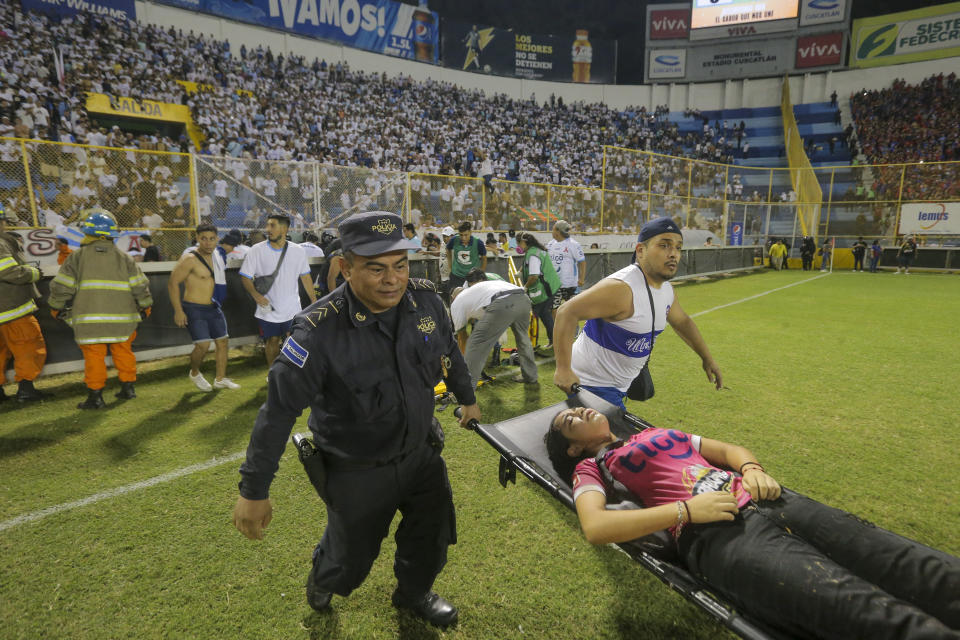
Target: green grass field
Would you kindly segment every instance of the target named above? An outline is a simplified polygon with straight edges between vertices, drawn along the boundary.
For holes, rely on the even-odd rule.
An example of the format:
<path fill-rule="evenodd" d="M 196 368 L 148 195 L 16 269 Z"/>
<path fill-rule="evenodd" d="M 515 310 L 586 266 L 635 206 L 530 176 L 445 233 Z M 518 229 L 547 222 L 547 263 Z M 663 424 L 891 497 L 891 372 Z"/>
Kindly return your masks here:
<path fill-rule="evenodd" d="M 497 482 L 497 454 L 479 436 L 456 427 L 451 408 L 439 414 L 448 431 L 446 455 L 458 510 L 459 539 L 435 588 L 460 607 L 460 626 L 443 633 L 391 608 L 393 540 L 388 538 L 368 580 L 349 599 L 335 598 L 332 614 L 316 615 L 306 606 L 303 586 L 312 549 L 323 529 L 324 511 L 289 446 L 272 489 L 274 519 L 263 542 L 246 541 L 230 524 L 240 461 L 234 460 L 149 487 L 11 526 L 11 519 L 242 451 L 265 392 L 263 358 L 238 354 L 229 367 L 242 391 L 203 394 L 189 385 L 185 358 L 142 365 L 137 400 L 94 413 L 74 409 L 84 394 L 79 374 L 39 380 L 38 386 L 58 392 L 55 401 L 17 409 L 10 401 L 0 408 L 0 638 L 277 638 L 621 638 L 725 638 L 725 630 L 618 551 L 585 543 L 572 514 L 524 478 L 504 491 Z M 679 302 L 695 317 L 723 371 L 728 390 L 716 391 L 708 384 L 695 355 L 669 330 L 658 342 L 652 365 L 657 392 L 652 401 L 627 406 L 657 425 L 674 427 L 749 446 L 775 478 L 793 488 L 949 553 L 960 554 L 960 486 L 954 466 L 960 437 L 957 421 L 957 319 L 960 315 L 960 277 L 926 274 L 805 273 L 771 272 L 678 287 Z M 549 364 L 541 367 L 539 389 L 498 381 L 477 392 L 486 422 L 504 419 L 562 399 Z M 112 378 L 106 395 L 112 402 L 116 384 Z"/>

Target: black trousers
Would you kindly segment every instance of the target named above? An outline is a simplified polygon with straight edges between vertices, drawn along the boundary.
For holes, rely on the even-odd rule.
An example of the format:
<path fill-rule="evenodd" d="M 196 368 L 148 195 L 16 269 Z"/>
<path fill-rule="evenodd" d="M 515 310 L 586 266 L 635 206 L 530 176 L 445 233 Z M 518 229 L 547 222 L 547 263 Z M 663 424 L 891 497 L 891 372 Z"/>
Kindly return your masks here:
<path fill-rule="evenodd" d="M 382 466 L 363 469 L 328 467 L 326 485 L 327 528 L 314 552 L 311 579 L 320 590 L 347 596 L 362 583 L 379 553 L 381 544 L 397 511 L 401 511 L 402 519 L 395 535 L 397 547 L 394 566 L 399 588 L 406 596 L 417 597 L 430 590 L 435 579 L 446 563 L 448 545 L 456 542 L 455 512 L 444 460 L 438 452 L 425 443 L 400 461 Z"/>
<path fill-rule="evenodd" d="M 758 508 L 745 508 L 734 522 L 698 525 L 681 536 L 680 550 L 691 571 L 753 616 L 800 637 L 837 638 L 890 638 L 929 639 L 960 638 L 960 559 L 930 548 L 874 526 L 847 513 L 790 492 L 777 501 L 764 503 Z"/>
<path fill-rule="evenodd" d="M 854 270 L 863 270 L 864 260 L 864 256 L 854 253 Z"/>

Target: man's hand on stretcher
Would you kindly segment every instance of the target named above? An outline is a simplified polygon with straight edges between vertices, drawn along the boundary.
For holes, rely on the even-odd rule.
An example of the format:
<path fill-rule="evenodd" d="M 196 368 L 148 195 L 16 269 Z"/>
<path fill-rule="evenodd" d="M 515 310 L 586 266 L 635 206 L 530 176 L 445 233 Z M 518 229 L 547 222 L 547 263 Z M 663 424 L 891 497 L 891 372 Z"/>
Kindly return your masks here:
<path fill-rule="evenodd" d="M 580 383 L 578 376 L 569 368 L 564 368 L 560 366 L 557 366 L 554 376 L 554 384 L 567 394 L 572 393 L 572 387 Z"/>

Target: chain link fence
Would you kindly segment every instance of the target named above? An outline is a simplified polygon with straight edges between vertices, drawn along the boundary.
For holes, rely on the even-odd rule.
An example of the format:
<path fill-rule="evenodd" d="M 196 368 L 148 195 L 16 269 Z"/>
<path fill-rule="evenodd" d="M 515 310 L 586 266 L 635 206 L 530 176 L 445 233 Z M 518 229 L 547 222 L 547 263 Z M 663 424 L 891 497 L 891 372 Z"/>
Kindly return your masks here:
<path fill-rule="evenodd" d="M 767 237 L 877 237 L 894 240 L 900 207 L 904 202 L 958 201 L 951 188 L 960 180 L 960 162 L 805 169 L 823 192 L 823 202 L 804 203 L 792 195 L 790 169 L 727 165 L 615 147 L 604 147 L 602 188 L 493 180 L 488 184 L 479 178 L 388 171 L 305 162 L 261 160 L 91 146 L 0 137 L 0 203 L 20 221 L 15 227 L 54 229 L 58 235 L 79 234 L 75 227 L 83 210 L 96 205 L 111 211 L 126 234 L 150 233 L 167 258 L 175 258 L 190 244 L 196 224 L 208 220 L 222 230 L 239 229 L 249 234 L 262 228 L 268 215 L 279 212 L 290 217 L 293 234 L 333 228 L 350 213 L 374 209 L 395 212 L 424 230 L 472 221 L 475 229 L 548 231 L 557 219 L 569 220 L 577 232 L 634 233 L 649 218 L 668 215 L 687 229 L 712 233 L 718 240 L 730 237 L 729 229 L 739 228 L 745 244 L 762 243 Z M 810 210 L 819 211 L 807 229 L 806 221 Z"/>

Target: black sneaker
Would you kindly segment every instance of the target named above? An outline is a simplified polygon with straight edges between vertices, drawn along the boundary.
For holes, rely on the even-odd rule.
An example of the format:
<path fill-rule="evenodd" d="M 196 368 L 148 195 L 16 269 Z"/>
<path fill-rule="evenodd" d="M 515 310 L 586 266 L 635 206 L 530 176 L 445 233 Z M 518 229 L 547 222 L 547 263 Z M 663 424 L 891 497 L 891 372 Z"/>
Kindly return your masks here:
<path fill-rule="evenodd" d="M 433 591 L 428 592 L 419 598 L 410 599 L 404 595 L 397 589 L 392 595 L 392 602 L 395 607 L 408 610 L 415 615 L 437 626 L 444 627 L 455 625 L 458 620 L 458 610 L 450 603 Z"/>
<path fill-rule="evenodd" d="M 7 401 L 9 398 L 5 393 L 1 385 L 0 388 L 0 403 Z"/>

